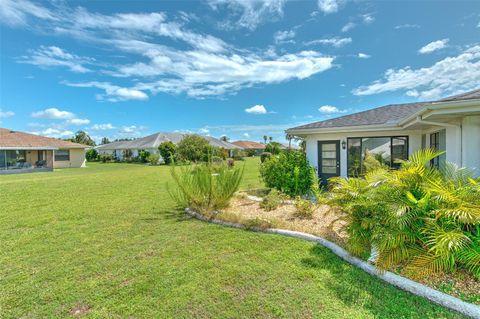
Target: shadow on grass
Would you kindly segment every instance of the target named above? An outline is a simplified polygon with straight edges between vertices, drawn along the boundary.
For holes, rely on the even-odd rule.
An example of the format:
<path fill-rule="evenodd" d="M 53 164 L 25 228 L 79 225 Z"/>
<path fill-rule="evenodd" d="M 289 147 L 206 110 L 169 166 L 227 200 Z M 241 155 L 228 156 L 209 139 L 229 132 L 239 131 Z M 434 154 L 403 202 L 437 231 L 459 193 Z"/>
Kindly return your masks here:
<path fill-rule="evenodd" d="M 192 219 L 192 217 L 186 214 L 185 213 L 182 209 L 178 208 L 177 209 L 173 208 L 175 209 L 161 209 L 152 213 L 156 216 L 154 217 L 149 217 L 143 218 L 140 220 L 149 221 L 150 221 L 173 220 L 175 221 L 180 222 L 186 221 Z"/>
<path fill-rule="evenodd" d="M 463 318 L 459 313 L 449 312 L 441 307 L 433 304 L 427 300 L 404 291 L 400 290 L 389 284 L 385 283 L 355 267 L 345 262 L 327 249 L 318 244 L 310 249 L 311 256 L 300 260 L 303 266 L 323 272 L 322 282 L 329 290 L 333 294 L 347 306 L 352 307 L 362 307 L 370 313 L 376 318 Z"/>

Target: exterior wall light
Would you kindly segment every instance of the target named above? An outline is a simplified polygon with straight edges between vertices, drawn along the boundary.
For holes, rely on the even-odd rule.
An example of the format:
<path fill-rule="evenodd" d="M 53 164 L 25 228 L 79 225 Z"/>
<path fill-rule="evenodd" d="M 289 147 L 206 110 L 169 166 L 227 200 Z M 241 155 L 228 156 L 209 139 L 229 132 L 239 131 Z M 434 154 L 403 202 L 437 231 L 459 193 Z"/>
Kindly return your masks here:
<path fill-rule="evenodd" d="M 343 150 L 347 149 L 346 148 L 346 141 L 344 140 L 342 140 L 341 145 Z"/>

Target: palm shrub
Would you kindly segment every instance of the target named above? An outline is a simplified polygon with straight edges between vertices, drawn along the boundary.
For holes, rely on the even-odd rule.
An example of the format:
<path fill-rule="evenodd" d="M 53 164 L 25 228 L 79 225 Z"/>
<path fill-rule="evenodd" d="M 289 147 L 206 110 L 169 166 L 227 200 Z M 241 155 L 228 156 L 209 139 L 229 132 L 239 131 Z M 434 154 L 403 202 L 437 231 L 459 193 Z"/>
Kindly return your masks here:
<path fill-rule="evenodd" d="M 171 196 L 175 201 L 179 207 L 185 208 L 188 207 L 203 214 L 208 215 L 228 206 L 229 202 L 233 195 L 238 189 L 243 176 L 244 168 L 230 168 L 225 165 L 221 165 L 199 164 L 199 165 L 176 167 L 172 167 L 171 172 L 174 183 L 172 188 L 170 184 L 168 189 Z"/>
<path fill-rule="evenodd" d="M 429 149 L 419 151 L 411 155 L 408 161 L 403 161 L 399 170 L 392 170 L 383 166 L 378 166 L 365 174 L 364 178 L 351 178 L 347 180 L 337 178 L 332 181 L 329 203 L 340 208 L 347 213 L 348 224 L 347 229 L 350 236 L 348 247 L 352 252 L 360 255 L 365 254 L 373 247 L 377 254 L 377 265 L 382 268 L 388 268 L 402 263 L 415 274 L 419 275 L 437 272 L 451 272 L 462 266 L 480 278 L 480 187 L 478 182 L 471 177 L 471 172 L 448 163 L 439 170 L 429 166 L 430 161 L 443 153 Z"/>

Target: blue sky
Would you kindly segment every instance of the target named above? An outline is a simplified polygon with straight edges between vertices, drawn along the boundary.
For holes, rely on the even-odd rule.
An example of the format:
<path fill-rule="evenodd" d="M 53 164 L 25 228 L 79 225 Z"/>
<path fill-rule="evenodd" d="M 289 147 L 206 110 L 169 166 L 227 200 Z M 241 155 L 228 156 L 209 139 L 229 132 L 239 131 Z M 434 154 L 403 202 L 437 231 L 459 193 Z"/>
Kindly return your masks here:
<path fill-rule="evenodd" d="M 149 1 L 56 1 L 0 0 L 1 53 L 0 86 L 0 126 L 65 139 L 81 128 L 98 140 L 105 136 L 110 138 L 137 137 L 160 131 L 182 131 L 258 141 L 265 135 L 283 142 L 285 128 L 389 104 L 433 99 L 480 87 L 480 1 L 358 1 L 336 0 L 301 1 L 266 0 Z"/>

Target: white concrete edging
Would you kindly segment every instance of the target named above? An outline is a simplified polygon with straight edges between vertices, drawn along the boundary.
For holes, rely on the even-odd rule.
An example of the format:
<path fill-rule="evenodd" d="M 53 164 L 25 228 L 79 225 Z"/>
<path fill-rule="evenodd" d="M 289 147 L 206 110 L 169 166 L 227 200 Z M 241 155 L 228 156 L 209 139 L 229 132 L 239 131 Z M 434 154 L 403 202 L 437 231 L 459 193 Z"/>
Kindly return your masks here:
<path fill-rule="evenodd" d="M 351 264 L 376 277 L 401 289 L 409 292 L 415 295 L 423 297 L 435 303 L 444 307 L 458 312 L 469 317 L 480 319 L 480 306 L 467 302 L 414 281 L 387 271 L 380 271 L 374 266 L 358 258 L 353 256 L 344 249 L 336 244 L 323 238 L 302 232 L 280 229 L 263 229 L 254 227 L 249 229 L 255 231 L 269 233 L 298 238 L 308 241 L 315 242 L 327 248 L 344 260 Z M 186 207 L 185 212 L 189 215 L 200 220 L 220 225 L 236 228 L 247 229 L 247 227 L 241 224 L 233 223 L 215 219 L 209 219 L 198 213 Z"/>

